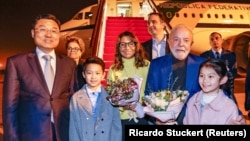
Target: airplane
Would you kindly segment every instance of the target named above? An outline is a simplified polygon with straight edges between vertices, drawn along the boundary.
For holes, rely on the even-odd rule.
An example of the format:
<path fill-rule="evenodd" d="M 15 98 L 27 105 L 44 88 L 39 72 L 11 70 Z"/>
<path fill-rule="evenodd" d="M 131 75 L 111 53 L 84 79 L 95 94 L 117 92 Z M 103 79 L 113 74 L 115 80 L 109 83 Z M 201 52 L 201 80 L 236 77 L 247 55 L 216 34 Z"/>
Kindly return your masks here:
<path fill-rule="evenodd" d="M 59 48 L 57 48 L 57 51 L 61 53 L 66 53 L 65 42 L 66 44 L 66 38 L 69 36 L 78 36 L 82 38 L 85 44 L 86 49 L 84 55 L 85 56 L 89 56 L 91 55 L 91 51 L 88 47 L 90 42 L 92 33 L 95 25 L 96 14 L 98 9 L 98 5 L 97 4 L 93 4 L 89 6 L 82 9 L 73 16 L 70 20 L 66 22 L 61 25 L 61 34 Z"/>
<path fill-rule="evenodd" d="M 164 14 L 168 34 L 170 32 L 171 28 L 180 23 L 184 23 L 191 28 L 194 34 L 194 43 L 192 47 L 191 53 L 198 55 L 202 52 L 211 48 L 209 45 L 209 33 L 216 31 L 222 34 L 224 41 L 224 48 L 235 52 L 237 57 L 238 73 L 238 77 L 245 77 L 246 75 L 247 64 L 249 63 L 250 53 L 250 36 L 250 4 L 246 3 L 216 2 L 202 2 L 200 1 L 196 2 L 182 1 L 160 0 L 102 0 L 96 4 L 83 9 L 85 16 L 82 14 L 80 17 L 77 13 L 68 23 L 72 23 L 66 30 L 66 23 L 62 25 L 63 38 L 66 35 L 77 35 L 78 32 L 81 32 L 81 27 L 83 26 L 85 36 L 81 35 L 81 37 L 87 38 L 86 42 L 88 42 L 89 53 L 88 55 L 94 54 L 102 58 L 103 58 L 105 41 L 106 21 L 108 17 L 142 17 L 146 20 L 149 13 L 154 11 Z M 94 38 L 98 37 L 98 40 L 93 41 L 92 35 L 94 31 L 100 25 L 98 33 Z M 86 17 L 86 14 L 90 14 L 94 17 L 92 23 L 82 17 Z M 101 18 L 98 17 L 98 11 L 99 10 L 103 12 Z M 97 10 L 93 11 L 90 10 L 94 5 Z M 88 34 L 85 28 L 92 29 Z M 94 51 L 96 47 L 98 49 L 95 54 Z M 67 34 L 70 30 L 73 34 Z M 76 20 L 79 16 L 81 20 Z M 97 25 L 96 23 L 102 23 Z"/>
<path fill-rule="evenodd" d="M 62 36 L 70 36 L 76 32 L 76 30 L 87 29 L 93 28 L 93 26 L 95 22 L 96 14 L 92 14 L 97 12 L 98 5 L 96 4 L 92 4 L 94 5 L 91 5 L 82 9 L 73 16 L 72 19 L 62 24 L 61 27 Z"/>

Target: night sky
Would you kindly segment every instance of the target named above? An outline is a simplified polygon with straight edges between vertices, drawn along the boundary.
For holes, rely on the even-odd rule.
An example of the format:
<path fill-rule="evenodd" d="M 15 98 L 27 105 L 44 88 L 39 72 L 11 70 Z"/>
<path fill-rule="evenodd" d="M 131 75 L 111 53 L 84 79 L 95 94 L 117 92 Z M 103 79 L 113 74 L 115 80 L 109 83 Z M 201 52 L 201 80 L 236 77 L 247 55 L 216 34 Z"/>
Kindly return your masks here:
<path fill-rule="evenodd" d="M 30 32 L 31 28 L 31 24 L 33 20 L 37 15 L 41 14 L 50 13 L 56 15 L 60 20 L 63 23 L 69 20 L 79 11 L 83 8 L 93 4 L 97 3 L 98 0 L 1 0 L 0 3 L 0 70 L 4 69 L 5 63 L 7 57 L 21 52 L 25 52 L 34 49 L 33 39 L 31 38 L 31 34 Z"/>
<path fill-rule="evenodd" d="M 32 40 L 30 32 L 31 28 L 31 24 L 33 20 L 37 15 L 45 13 L 50 13 L 56 15 L 61 21 L 63 23 L 69 20 L 79 11 L 83 8 L 93 4 L 97 3 L 98 0 L 0 0 L 0 70 L 4 69 L 5 63 L 7 57 L 15 54 L 28 51 L 34 49 L 33 38 Z M 249 2 L 249 0 L 236 0 L 243 2 Z M 217 0 L 220 1 L 237 1 L 235 0 Z M 209 1 L 216 1 L 214 0 L 206 0 Z"/>

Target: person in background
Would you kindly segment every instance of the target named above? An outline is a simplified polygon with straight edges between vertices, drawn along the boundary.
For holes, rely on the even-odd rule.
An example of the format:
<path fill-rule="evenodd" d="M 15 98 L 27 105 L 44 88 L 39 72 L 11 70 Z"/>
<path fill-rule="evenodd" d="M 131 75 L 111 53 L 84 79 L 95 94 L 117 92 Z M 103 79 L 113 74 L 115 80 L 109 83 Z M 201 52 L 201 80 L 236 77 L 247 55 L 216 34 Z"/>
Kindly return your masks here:
<path fill-rule="evenodd" d="M 201 64 L 200 68 L 199 77 L 199 83 L 202 89 L 202 90 L 198 92 L 191 97 L 187 104 L 187 108 L 185 118 L 184 116 L 183 124 L 201 124 L 205 125 L 206 124 L 210 124 L 214 125 L 217 124 L 222 125 L 235 124 L 230 121 L 237 120 L 238 116 L 238 108 L 235 102 L 227 96 L 221 88 L 222 85 L 226 84 L 227 81 L 231 81 L 228 78 L 228 72 L 226 64 L 222 60 L 218 59 L 211 58 Z M 245 120 L 240 124 L 246 124 Z"/>
<path fill-rule="evenodd" d="M 32 24 L 31 35 L 36 46 L 33 51 L 12 56 L 7 59 L 3 90 L 3 122 L 4 140 L 9 141 L 57 141 L 69 141 L 69 100 L 74 91 L 73 87 L 74 81 L 75 62 L 65 55 L 56 54 L 55 49 L 59 45 L 60 35 L 60 21 L 52 14 L 38 15 Z"/>
<path fill-rule="evenodd" d="M 211 48 L 211 49 L 204 52 L 200 54 L 201 57 L 210 58 L 215 58 L 223 60 L 226 64 L 229 70 L 232 74 L 229 79 L 232 79 L 232 81 L 228 81 L 228 83 L 232 83 L 234 84 L 234 79 L 236 78 L 237 74 L 237 70 L 236 55 L 235 53 L 228 50 L 223 49 L 222 45 L 223 43 L 222 35 L 220 33 L 216 32 L 212 32 L 209 37 L 209 41 Z M 231 84 L 228 84 L 223 86 L 224 87 L 223 90 L 225 90 L 232 99 L 237 103 L 234 93 L 234 85 Z"/>
<path fill-rule="evenodd" d="M 143 46 L 147 53 L 147 54 L 149 61 L 158 57 L 160 57 L 170 53 L 169 46 L 167 40 L 167 35 L 165 31 L 166 25 L 166 24 L 163 18 L 163 15 L 159 13 L 153 12 L 148 15 L 148 31 L 151 35 L 152 37 L 153 38 L 142 43 Z"/>
<path fill-rule="evenodd" d="M 74 90 L 76 91 L 82 88 L 82 87 L 86 82 L 82 75 L 82 67 L 84 63 L 84 60 L 82 59 L 82 55 L 85 51 L 85 45 L 82 39 L 78 37 L 74 36 L 70 37 L 65 38 L 67 39 L 66 44 L 67 56 L 73 59 L 76 63 L 75 81 L 74 86 Z"/>
<path fill-rule="evenodd" d="M 132 32 L 126 31 L 121 33 L 120 33 L 117 40 L 116 45 L 115 57 L 114 64 L 110 66 L 108 73 L 108 80 L 112 80 L 112 81 L 116 80 L 116 77 L 121 80 L 121 79 L 131 77 L 139 77 L 142 81 L 141 87 L 140 90 L 140 96 L 139 101 L 141 101 L 141 98 L 144 94 L 145 83 L 147 79 L 148 71 L 148 70 L 150 63 L 146 58 L 146 53 L 140 43 L 138 39 Z M 133 116 L 129 113 L 135 109 L 130 107 L 136 107 L 131 105 L 129 106 L 120 106 L 120 116 L 122 124 L 123 130 L 124 132 L 125 130 L 125 125 L 136 124 L 136 125 L 143 124 L 143 125 L 148 124 L 147 120 L 143 118 L 137 118 L 133 113 Z M 123 131 L 123 141 L 125 140 L 125 135 Z"/>
<path fill-rule="evenodd" d="M 83 75 L 86 80 L 86 84 L 79 90 L 73 95 L 70 101 L 70 124 L 69 137 L 70 137 L 69 141 L 122 141 L 122 130 L 120 116 L 118 107 L 114 107 L 106 98 L 108 95 L 105 89 L 101 84 L 101 82 L 105 75 L 104 71 L 105 67 L 103 60 L 97 57 L 89 57 L 86 61 L 83 68 Z"/>

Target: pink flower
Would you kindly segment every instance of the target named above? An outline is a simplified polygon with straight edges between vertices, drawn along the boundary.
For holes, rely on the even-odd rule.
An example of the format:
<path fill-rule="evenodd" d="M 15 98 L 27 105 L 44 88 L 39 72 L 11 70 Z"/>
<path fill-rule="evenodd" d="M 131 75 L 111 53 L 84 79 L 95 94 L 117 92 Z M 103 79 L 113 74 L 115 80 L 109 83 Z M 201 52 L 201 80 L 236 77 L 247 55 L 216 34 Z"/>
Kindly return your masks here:
<path fill-rule="evenodd" d="M 115 81 L 109 80 L 107 80 L 106 92 L 107 91 L 109 95 L 107 98 L 111 103 L 115 105 L 119 105 L 119 101 L 123 100 L 127 100 L 133 97 L 133 95 L 136 89 L 138 89 L 138 85 L 137 84 L 134 80 L 133 78 L 129 78 L 121 80 L 116 77 Z"/>

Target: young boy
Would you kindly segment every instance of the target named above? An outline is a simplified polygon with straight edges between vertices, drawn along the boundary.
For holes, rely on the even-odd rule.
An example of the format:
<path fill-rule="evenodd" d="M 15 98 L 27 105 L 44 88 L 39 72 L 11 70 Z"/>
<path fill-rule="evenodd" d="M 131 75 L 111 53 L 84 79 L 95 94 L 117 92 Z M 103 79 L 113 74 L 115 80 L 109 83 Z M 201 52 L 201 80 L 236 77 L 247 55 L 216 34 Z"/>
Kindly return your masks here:
<path fill-rule="evenodd" d="M 104 71 L 105 67 L 103 60 L 97 57 L 89 57 L 86 61 L 83 67 L 83 76 L 86 80 L 86 84 L 72 96 L 70 103 L 70 128 L 69 133 L 70 141 L 122 141 L 122 130 L 120 116 L 118 107 L 114 107 L 105 99 L 108 95 L 105 89 L 101 84 L 101 82 L 105 75 Z"/>

